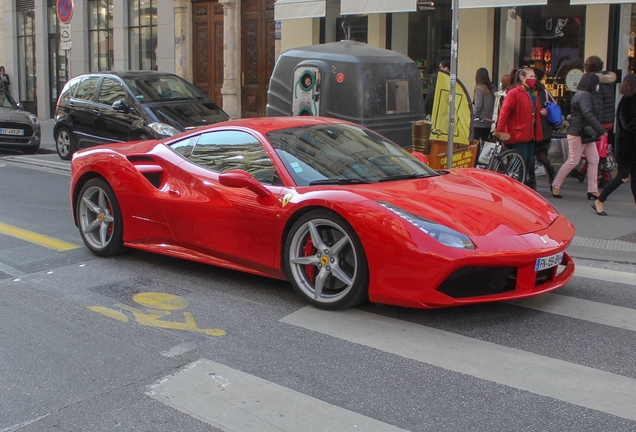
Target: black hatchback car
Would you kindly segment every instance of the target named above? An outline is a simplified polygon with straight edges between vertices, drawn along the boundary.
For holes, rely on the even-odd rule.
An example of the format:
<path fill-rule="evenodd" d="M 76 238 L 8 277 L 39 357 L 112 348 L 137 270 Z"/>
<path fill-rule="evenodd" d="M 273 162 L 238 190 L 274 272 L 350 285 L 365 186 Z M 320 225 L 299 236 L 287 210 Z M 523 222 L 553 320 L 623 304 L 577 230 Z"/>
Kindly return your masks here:
<path fill-rule="evenodd" d="M 122 72 L 100 72 L 81 75 L 73 78 L 66 83 L 58 100 L 54 118 L 55 122 L 53 132 L 59 157 L 68 161 L 76 150 L 104 143 L 138 140 L 159 139 L 175 135 L 186 130 L 227 120 L 229 116 L 210 99 L 187 81 L 173 74 L 154 71 L 126 71 Z"/>

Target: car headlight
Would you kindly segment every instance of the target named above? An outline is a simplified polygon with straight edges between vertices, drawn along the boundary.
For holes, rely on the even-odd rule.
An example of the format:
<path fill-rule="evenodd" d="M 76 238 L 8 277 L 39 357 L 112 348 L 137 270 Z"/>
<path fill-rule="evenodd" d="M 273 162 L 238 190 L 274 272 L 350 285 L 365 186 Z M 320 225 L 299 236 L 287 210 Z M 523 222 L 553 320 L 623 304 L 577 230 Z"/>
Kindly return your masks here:
<path fill-rule="evenodd" d="M 149 127 L 158 134 L 164 136 L 172 136 L 176 135 L 180 133 L 180 131 L 173 127 L 163 123 L 156 122 L 148 124 L 148 128 Z"/>
<path fill-rule="evenodd" d="M 39 122 L 38 118 L 35 115 L 31 114 L 28 116 L 30 121 L 35 125 L 37 125 Z"/>
<path fill-rule="evenodd" d="M 382 202 L 378 201 L 379 204 L 413 225 L 437 241 L 445 245 L 450 247 L 475 250 L 475 246 L 472 242 L 469 237 L 446 226 L 429 220 L 413 214 L 386 202 Z"/>

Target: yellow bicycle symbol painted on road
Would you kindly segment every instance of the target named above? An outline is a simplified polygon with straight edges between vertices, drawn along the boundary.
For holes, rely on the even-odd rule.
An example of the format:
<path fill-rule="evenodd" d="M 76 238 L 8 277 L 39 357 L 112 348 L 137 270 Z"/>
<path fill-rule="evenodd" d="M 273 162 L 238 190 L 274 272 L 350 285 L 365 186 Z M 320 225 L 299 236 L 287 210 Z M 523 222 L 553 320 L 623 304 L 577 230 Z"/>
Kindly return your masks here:
<path fill-rule="evenodd" d="M 202 329 L 198 327 L 191 313 L 182 311 L 185 322 L 170 321 L 163 319 L 172 315 L 172 311 L 176 311 L 184 309 L 188 306 L 188 301 L 179 296 L 164 293 L 150 292 L 137 294 L 133 297 L 133 301 L 147 309 L 147 313 L 140 309 L 119 303 L 113 304 L 118 310 L 109 307 L 93 306 L 88 306 L 89 309 L 106 316 L 124 322 L 128 322 L 128 316 L 120 310 L 122 310 L 132 313 L 137 323 L 141 325 L 177 330 L 182 330 L 203 333 L 212 336 L 223 336 L 227 333 L 221 329 Z"/>

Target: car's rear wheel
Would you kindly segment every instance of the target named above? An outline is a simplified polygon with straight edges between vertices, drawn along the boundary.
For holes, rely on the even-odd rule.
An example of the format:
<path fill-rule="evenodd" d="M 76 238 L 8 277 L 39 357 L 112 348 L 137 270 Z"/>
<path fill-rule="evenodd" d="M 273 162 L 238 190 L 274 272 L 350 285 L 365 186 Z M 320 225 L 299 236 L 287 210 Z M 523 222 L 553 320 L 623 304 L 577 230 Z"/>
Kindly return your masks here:
<path fill-rule="evenodd" d="M 76 210 L 78 225 L 82 239 L 88 248 L 98 256 L 111 256 L 121 253 L 126 249 L 123 245 L 123 227 L 121 210 L 116 197 L 111 187 L 103 179 L 90 179 L 81 189 L 77 203 Z"/>
<path fill-rule="evenodd" d="M 336 310 L 354 306 L 368 299 L 369 274 L 367 261 L 361 242 L 352 227 L 339 214 L 326 210 L 317 210 L 304 215 L 294 224 L 286 240 L 284 261 L 285 269 L 295 290 L 313 305 L 321 309 Z"/>
<path fill-rule="evenodd" d="M 58 154 L 61 159 L 66 160 L 70 160 L 73 154 L 76 150 L 74 141 L 70 130 L 66 128 L 61 128 L 57 131 L 56 138 L 56 149 Z"/>

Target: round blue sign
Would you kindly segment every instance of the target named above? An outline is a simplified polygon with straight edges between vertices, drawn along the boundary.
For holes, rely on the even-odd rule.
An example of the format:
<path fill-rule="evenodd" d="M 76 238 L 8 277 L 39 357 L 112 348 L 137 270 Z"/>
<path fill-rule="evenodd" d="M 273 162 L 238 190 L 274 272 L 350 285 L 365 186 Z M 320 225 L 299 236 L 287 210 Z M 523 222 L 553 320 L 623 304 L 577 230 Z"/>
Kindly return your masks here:
<path fill-rule="evenodd" d="M 73 13 L 73 0 L 57 0 L 56 5 L 56 9 L 57 15 L 60 21 L 65 24 L 70 21 Z"/>

